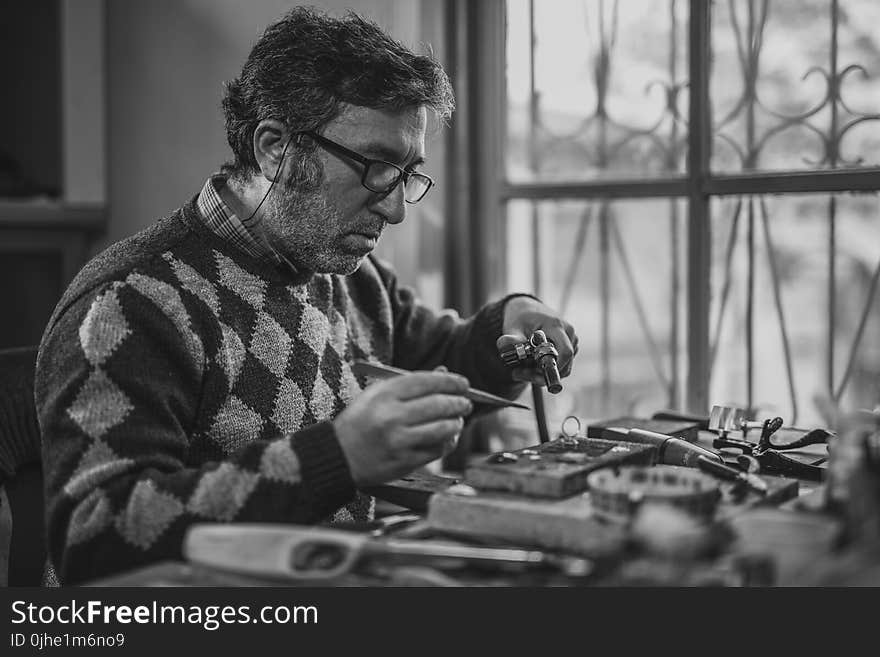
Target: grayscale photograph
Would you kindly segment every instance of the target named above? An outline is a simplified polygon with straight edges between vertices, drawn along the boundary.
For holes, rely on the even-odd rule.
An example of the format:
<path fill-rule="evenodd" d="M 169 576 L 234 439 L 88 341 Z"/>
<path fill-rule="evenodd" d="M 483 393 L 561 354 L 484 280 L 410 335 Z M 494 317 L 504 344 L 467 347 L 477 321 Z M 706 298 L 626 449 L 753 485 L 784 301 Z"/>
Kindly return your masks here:
<path fill-rule="evenodd" d="M 0 134 L 0 587 L 10 589 L 8 647 L 132 647 L 146 627 L 190 626 L 197 637 L 249 636 L 335 616 L 337 632 L 356 607 L 351 589 L 554 589 L 573 613 L 571 590 L 659 589 L 880 587 L 880 3 L 876 0 L 315 0 L 3 0 L 0 21 L 3 74 Z M 376 597 L 370 623 L 397 618 Z"/>

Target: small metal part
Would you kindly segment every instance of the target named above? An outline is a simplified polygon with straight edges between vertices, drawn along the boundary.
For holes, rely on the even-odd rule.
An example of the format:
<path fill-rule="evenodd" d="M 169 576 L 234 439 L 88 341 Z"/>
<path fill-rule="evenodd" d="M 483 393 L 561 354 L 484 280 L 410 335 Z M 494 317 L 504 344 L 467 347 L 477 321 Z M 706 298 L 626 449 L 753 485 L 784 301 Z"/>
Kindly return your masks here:
<path fill-rule="evenodd" d="M 557 366 L 558 352 L 553 343 L 547 339 L 543 331 L 538 330 L 532 334 L 530 341 L 534 348 L 534 359 L 542 373 L 549 392 L 552 394 L 556 394 L 562 391 L 561 377 Z"/>
<path fill-rule="evenodd" d="M 708 427 L 710 431 L 717 432 L 721 439 L 726 439 L 729 433 L 733 431 L 740 431 L 745 436 L 750 428 L 762 428 L 764 424 L 760 422 L 748 421 L 746 417 L 746 412 L 744 409 L 732 406 L 714 405 L 709 416 Z"/>
<path fill-rule="evenodd" d="M 758 457 L 763 453 L 772 448 L 770 437 L 781 428 L 784 422 L 781 417 L 773 417 L 775 418 L 765 420 L 762 426 L 762 429 L 758 444 L 752 451 L 753 456 Z"/>
<path fill-rule="evenodd" d="M 517 367 L 521 365 L 536 367 L 542 374 L 549 393 L 558 394 L 562 389 L 561 378 L 558 368 L 557 360 L 559 354 L 553 342 L 547 339 L 545 332 L 539 329 L 533 332 L 527 343 L 519 343 L 512 347 L 500 352 L 500 356 L 505 365 L 509 367 Z"/>
<path fill-rule="evenodd" d="M 518 461 L 520 457 L 516 454 L 511 452 L 501 452 L 496 454 L 491 455 L 488 460 L 493 463 L 513 463 Z"/>
<path fill-rule="evenodd" d="M 376 521 L 380 525 L 371 531 L 370 535 L 374 537 L 381 537 L 395 532 L 402 528 L 413 524 L 422 520 L 422 515 L 411 513 L 402 513 L 385 517 Z"/>
<path fill-rule="evenodd" d="M 540 453 L 536 450 L 531 448 L 528 448 L 520 450 L 520 454 L 523 455 L 527 456 L 536 455 Z"/>
<path fill-rule="evenodd" d="M 567 438 L 577 438 L 581 433 L 582 426 L 579 418 L 573 415 L 568 415 L 563 421 L 561 429 L 563 435 Z"/>

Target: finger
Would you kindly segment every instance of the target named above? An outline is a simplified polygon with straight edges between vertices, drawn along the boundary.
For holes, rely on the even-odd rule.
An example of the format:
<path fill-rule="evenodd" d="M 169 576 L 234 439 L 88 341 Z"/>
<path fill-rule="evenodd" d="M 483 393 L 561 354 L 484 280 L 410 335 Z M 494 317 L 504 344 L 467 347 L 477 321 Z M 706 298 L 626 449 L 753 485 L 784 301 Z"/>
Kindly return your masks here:
<path fill-rule="evenodd" d="M 443 458 L 447 456 L 452 453 L 456 449 L 460 434 L 455 435 L 446 439 L 443 444 L 441 452 L 438 458 Z"/>
<path fill-rule="evenodd" d="M 455 450 L 457 446 L 461 433 L 459 432 L 454 435 L 446 440 L 444 446 L 444 454 L 449 453 Z"/>
<path fill-rule="evenodd" d="M 435 372 L 422 371 L 410 373 L 396 377 L 385 382 L 389 391 L 402 401 L 432 394 L 443 393 L 463 395 L 467 392 L 469 384 L 466 378 L 458 374 L 443 372 Z"/>
<path fill-rule="evenodd" d="M 526 336 L 522 333 L 517 331 L 516 333 L 506 334 L 500 336 L 496 341 L 496 350 L 499 352 L 512 348 L 527 341 Z"/>
<path fill-rule="evenodd" d="M 577 348 L 574 344 L 574 354 L 570 362 L 560 369 L 560 377 L 563 378 L 570 376 L 577 353 Z"/>
<path fill-rule="evenodd" d="M 568 334 L 572 344 L 573 351 L 575 355 L 578 353 L 579 339 L 577 334 L 572 326 L 568 324 L 566 332 Z"/>
<path fill-rule="evenodd" d="M 470 414 L 474 408 L 471 401 L 465 397 L 457 395 L 439 394 L 433 394 L 406 401 L 401 408 L 404 415 L 406 426 L 414 426 L 437 420 L 461 418 Z"/>
<path fill-rule="evenodd" d="M 425 423 L 420 425 L 408 427 L 405 432 L 407 446 L 415 450 L 429 450 L 438 449 L 442 451 L 446 441 L 463 431 L 464 420 L 460 417 L 453 419 L 443 419 Z"/>
<path fill-rule="evenodd" d="M 560 377 L 563 378 L 570 376 L 573 366 L 574 358 L 572 361 L 566 366 L 560 370 Z"/>

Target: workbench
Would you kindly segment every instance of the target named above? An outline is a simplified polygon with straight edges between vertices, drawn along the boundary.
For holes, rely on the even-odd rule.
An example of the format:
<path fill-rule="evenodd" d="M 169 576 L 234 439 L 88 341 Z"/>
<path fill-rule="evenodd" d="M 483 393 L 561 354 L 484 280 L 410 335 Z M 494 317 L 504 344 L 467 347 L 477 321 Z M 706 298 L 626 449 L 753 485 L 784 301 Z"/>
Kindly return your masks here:
<path fill-rule="evenodd" d="M 782 497 L 759 504 L 735 505 L 723 501 L 718 513 L 731 533 L 725 551 L 715 562 L 679 564 L 666 559 L 638 556 L 630 560 L 621 559 L 606 569 L 597 557 L 597 572 L 589 578 L 573 579 L 554 573 L 517 572 L 511 573 L 438 572 L 422 568 L 380 568 L 368 573 L 350 573 L 331 579 L 289 579 L 253 576 L 183 562 L 165 562 L 89 583 L 93 586 L 319 586 L 323 587 L 416 586 L 660 586 L 880 586 L 880 555 L 872 549 L 837 549 L 842 527 L 842 519 L 826 509 L 824 484 L 781 477 L 768 477 L 772 491 L 784 491 Z M 370 491 L 378 497 L 386 515 L 378 523 L 387 523 L 404 514 L 424 519 L 431 496 L 461 482 L 456 474 L 420 472 Z M 812 463 L 823 461 L 825 446 L 812 446 L 793 456 Z M 715 434 L 702 431 L 696 442 L 710 445 Z M 428 542 L 437 538 L 422 526 L 422 534 L 413 534 Z M 734 563 L 737 572 L 729 570 Z"/>

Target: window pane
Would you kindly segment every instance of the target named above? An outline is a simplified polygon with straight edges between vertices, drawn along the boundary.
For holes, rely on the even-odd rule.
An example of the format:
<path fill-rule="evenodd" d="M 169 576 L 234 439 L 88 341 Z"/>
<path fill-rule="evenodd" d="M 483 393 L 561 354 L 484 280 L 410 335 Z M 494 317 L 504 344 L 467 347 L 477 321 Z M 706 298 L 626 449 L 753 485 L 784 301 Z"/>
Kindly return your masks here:
<path fill-rule="evenodd" d="M 875 0 L 726 0 L 713 3 L 712 32 L 713 64 L 711 86 L 714 132 L 712 166 L 716 172 L 735 172 L 743 170 L 794 170 L 880 164 L 880 30 L 880 4 Z M 833 37 L 837 42 L 836 52 L 832 50 Z"/>
<path fill-rule="evenodd" d="M 683 202 L 653 199 L 607 203 L 514 201 L 508 204 L 506 226 L 507 286 L 509 291 L 533 291 L 574 325 L 579 337 L 579 350 L 571 376 L 563 380 L 564 390 L 557 395 L 544 394 L 551 433 L 555 436 L 568 413 L 584 418 L 611 417 L 630 413 L 649 414 L 669 406 L 671 396 L 681 395 L 684 357 L 684 221 Z M 535 443 L 534 415 L 510 408 L 503 411 L 505 436 L 509 438 L 518 426 Z M 522 401 L 532 404 L 528 389 Z"/>
<path fill-rule="evenodd" d="M 687 2 L 683 0 L 555 0 L 551 2 L 507 1 L 507 171 L 510 181 L 577 181 L 606 177 L 617 178 L 682 172 L 685 151 L 687 99 L 684 87 L 687 74 Z"/>
<path fill-rule="evenodd" d="M 777 414 L 789 423 L 805 426 L 823 423 L 813 396 L 839 390 L 849 362 L 854 364 L 841 402 L 848 408 L 873 408 L 880 400 L 880 290 L 872 290 L 880 263 L 880 201 L 874 196 L 793 195 L 767 198 L 718 199 L 712 206 L 713 251 L 711 333 L 713 346 L 718 341 L 717 354 L 711 377 L 710 403 L 748 406 L 748 374 L 749 222 L 753 224 L 752 404 L 760 409 L 758 416 Z M 835 224 L 835 288 L 833 362 L 829 387 L 829 248 L 831 223 Z M 776 277 L 790 356 L 795 405 L 791 401 L 780 315 L 774 293 Z M 867 305 L 868 309 L 859 347 L 852 351 Z M 768 258 L 772 253 L 776 276 Z M 770 243 L 766 240 L 765 225 L 769 229 Z"/>

